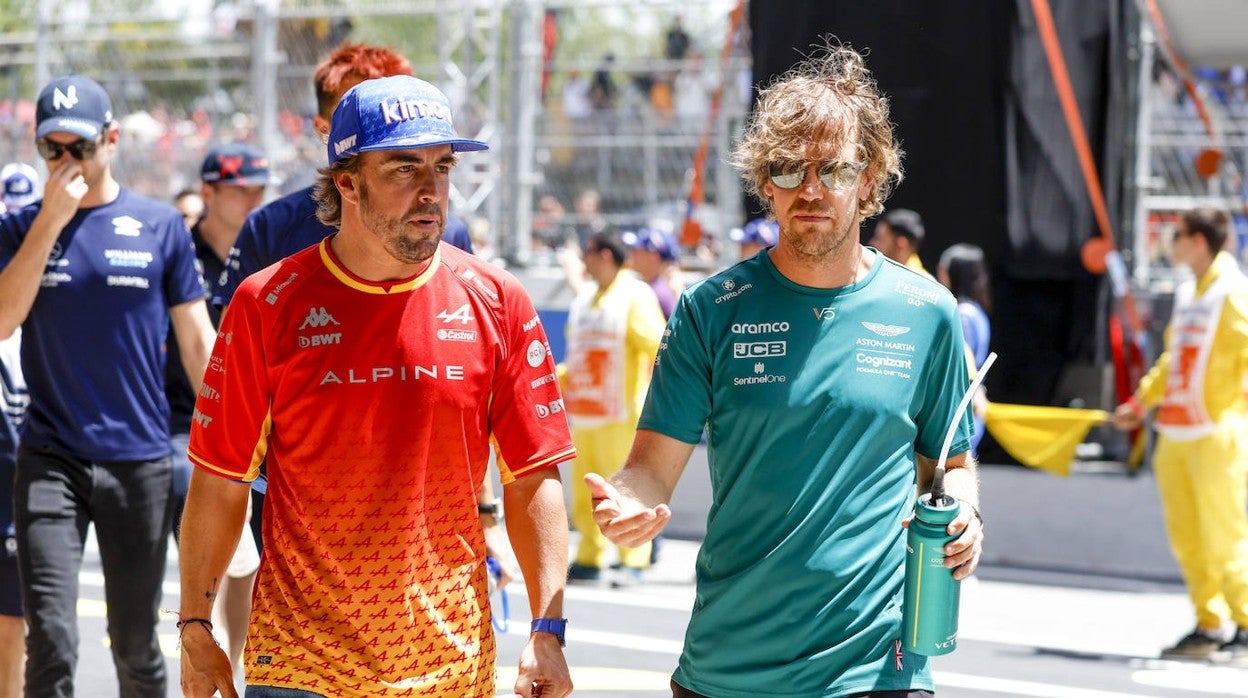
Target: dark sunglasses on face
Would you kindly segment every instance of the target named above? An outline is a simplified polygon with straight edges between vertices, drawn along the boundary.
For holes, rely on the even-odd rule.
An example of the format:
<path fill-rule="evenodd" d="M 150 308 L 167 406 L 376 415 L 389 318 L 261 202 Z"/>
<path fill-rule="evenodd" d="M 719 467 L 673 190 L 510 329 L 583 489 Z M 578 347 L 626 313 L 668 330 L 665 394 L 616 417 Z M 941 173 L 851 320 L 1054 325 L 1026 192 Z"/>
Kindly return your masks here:
<path fill-rule="evenodd" d="M 851 188 L 857 179 L 858 174 L 866 167 L 865 163 L 830 160 L 818 163 L 794 162 L 780 162 L 769 164 L 769 178 L 774 185 L 785 190 L 791 190 L 800 187 L 805 180 L 808 169 L 814 165 L 819 181 L 828 189 L 834 191 L 843 191 Z"/>
<path fill-rule="evenodd" d="M 92 140 L 80 139 L 68 144 L 59 143 L 45 139 L 39 139 L 36 143 L 39 154 L 46 160 L 54 160 L 59 158 L 66 152 L 76 159 L 81 161 L 93 158 L 101 144 L 99 140 Z"/>

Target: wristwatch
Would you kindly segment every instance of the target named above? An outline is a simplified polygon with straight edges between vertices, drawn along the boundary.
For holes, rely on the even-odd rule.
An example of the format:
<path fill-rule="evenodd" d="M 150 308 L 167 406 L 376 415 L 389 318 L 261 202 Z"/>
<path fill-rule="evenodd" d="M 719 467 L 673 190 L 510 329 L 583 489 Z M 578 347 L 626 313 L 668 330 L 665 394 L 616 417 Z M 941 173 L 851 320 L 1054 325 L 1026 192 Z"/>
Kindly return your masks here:
<path fill-rule="evenodd" d="M 478 511 L 479 515 L 491 515 L 497 518 L 501 512 L 501 505 L 500 500 L 496 499 L 491 502 L 487 503 L 478 502 Z"/>
<path fill-rule="evenodd" d="M 567 623 L 567 619 L 543 618 L 537 618 L 532 621 L 531 628 L 531 632 L 544 632 L 553 634 L 559 642 L 560 646 L 566 646 L 565 635 Z"/>

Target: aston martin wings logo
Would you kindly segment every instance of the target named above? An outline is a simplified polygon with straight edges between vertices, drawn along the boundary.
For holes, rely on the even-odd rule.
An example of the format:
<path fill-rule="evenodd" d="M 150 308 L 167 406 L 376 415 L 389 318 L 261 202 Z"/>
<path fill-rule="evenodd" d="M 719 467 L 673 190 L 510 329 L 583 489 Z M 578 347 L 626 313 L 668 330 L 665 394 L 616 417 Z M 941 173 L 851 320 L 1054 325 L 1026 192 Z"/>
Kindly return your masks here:
<path fill-rule="evenodd" d="M 908 327 L 871 322 L 861 322 L 863 326 L 877 335 L 885 337 L 895 337 L 909 332 L 912 328 Z"/>

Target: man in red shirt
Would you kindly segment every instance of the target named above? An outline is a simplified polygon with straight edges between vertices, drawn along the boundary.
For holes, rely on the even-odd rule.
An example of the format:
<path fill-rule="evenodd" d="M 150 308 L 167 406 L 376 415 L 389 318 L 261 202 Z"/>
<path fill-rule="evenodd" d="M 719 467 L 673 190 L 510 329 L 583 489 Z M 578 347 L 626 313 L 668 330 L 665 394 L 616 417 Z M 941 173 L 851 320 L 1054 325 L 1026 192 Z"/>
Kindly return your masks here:
<path fill-rule="evenodd" d="M 492 632 L 477 494 L 489 459 L 491 438 L 497 445 L 509 535 L 525 580 L 535 627 L 521 656 L 515 691 L 522 696 L 567 696 L 572 687 L 563 653 L 562 600 L 568 540 L 562 487 L 556 465 L 575 456 L 546 336 L 530 298 L 512 275 L 440 241 L 447 214 L 449 176 L 460 151 L 484 150 L 486 143 L 456 137 L 446 96 L 431 85 L 408 75 L 363 81 L 344 95 L 333 116 L 328 148 L 330 164 L 314 187 L 320 219 L 340 232 L 244 280 L 226 313 L 196 407 L 189 449 L 194 471 L 181 531 L 183 688 L 188 696 L 235 695 L 228 663 L 210 635 L 209 611 L 237 537 L 251 482 L 266 459 L 269 484 L 263 526 L 264 546 L 244 661 L 248 686 L 290 689 L 309 696 L 494 695 L 495 640 Z"/>

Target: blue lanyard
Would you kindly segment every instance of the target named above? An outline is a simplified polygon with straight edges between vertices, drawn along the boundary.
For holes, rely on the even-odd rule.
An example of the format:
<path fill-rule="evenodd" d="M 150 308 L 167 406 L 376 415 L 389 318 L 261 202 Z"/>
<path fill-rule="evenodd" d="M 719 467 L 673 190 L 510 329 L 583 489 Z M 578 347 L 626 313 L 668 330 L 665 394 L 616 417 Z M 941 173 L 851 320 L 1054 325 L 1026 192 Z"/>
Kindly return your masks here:
<path fill-rule="evenodd" d="M 495 587 L 497 588 L 500 600 L 501 614 L 492 613 L 492 622 L 497 632 L 504 633 L 508 632 L 510 615 L 508 595 L 505 588 L 500 585 L 502 570 L 501 566 L 497 559 L 491 556 L 486 556 L 486 563 L 487 570 Z"/>

